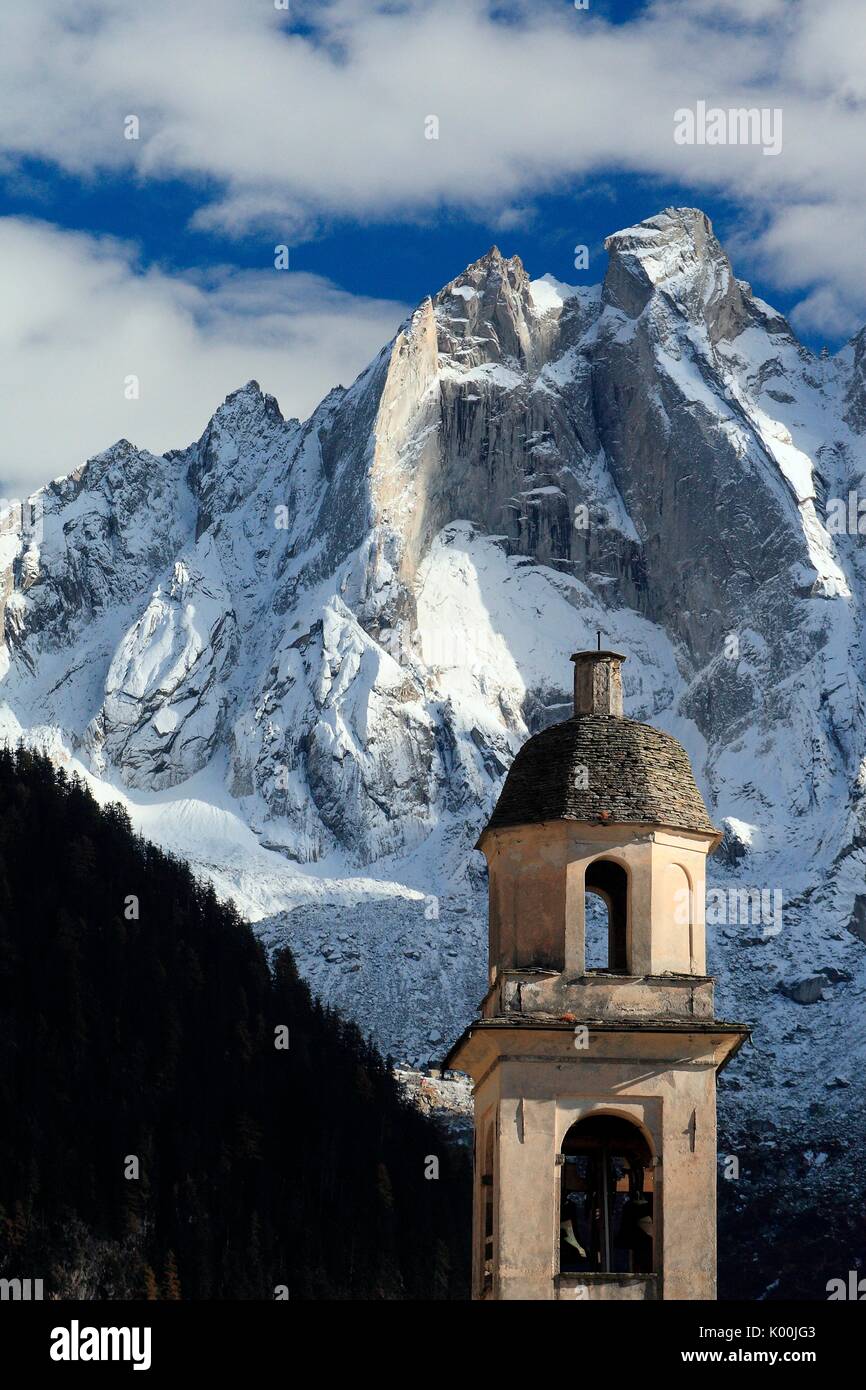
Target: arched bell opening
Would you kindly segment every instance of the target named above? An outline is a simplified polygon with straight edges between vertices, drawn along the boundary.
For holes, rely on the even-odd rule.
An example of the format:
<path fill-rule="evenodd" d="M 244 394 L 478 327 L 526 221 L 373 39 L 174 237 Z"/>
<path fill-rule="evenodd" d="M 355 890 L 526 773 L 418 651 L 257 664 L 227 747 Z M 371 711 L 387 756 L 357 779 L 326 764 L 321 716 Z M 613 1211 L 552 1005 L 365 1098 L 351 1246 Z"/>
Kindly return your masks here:
<path fill-rule="evenodd" d="M 638 1126 L 616 1115 L 591 1116 L 572 1125 L 564 1138 L 561 1151 L 560 1232 L 560 1273 L 652 1273 L 654 1269 L 654 1173 L 650 1146 Z"/>
<path fill-rule="evenodd" d="M 611 860 L 597 858 L 587 867 L 584 881 L 585 969 L 628 973 L 628 874 L 621 865 Z"/>

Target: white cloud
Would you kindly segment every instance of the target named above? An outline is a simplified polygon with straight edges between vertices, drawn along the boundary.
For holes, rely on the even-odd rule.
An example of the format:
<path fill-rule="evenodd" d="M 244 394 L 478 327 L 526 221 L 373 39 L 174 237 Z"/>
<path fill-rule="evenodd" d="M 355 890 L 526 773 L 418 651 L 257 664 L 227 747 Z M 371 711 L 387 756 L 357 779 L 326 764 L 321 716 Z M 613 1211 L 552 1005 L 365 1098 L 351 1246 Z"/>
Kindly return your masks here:
<path fill-rule="evenodd" d="M 48 159 L 82 177 L 107 170 L 144 179 L 173 176 L 198 181 L 202 191 L 196 225 L 235 233 L 264 226 L 275 241 L 310 236 L 327 218 L 431 217 L 440 206 L 474 214 L 526 207 L 544 190 L 580 184 L 623 169 L 651 174 L 689 188 L 696 203 L 703 189 L 727 194 L 766 230 L 748 249 L 778 283 L 790 282 L 811 256 L 791 230 L 791 210 L 813 205 L 836 232 L 819 247 L 832 286 L 850 300 L 852 313 L 866 315 L 866 278 L 837 280 L 832 264 L 845 216 L 866 220 L 863 150 L 866 143 L 866 7 L 861 0 L 652 0 L 630 23 L 613 26 L 566 3 L 513 0 L 514 23 L 495 22 L 487 0 L 292 0 L 291 16 L 306 23 L 303 33 L 285 30 L 285 15 L 266 0 L 147 0 L 92 0 L 85 6 L 6 5 L 0 14 L 0 85 L 5 95 L 2 151 Z M 783 110 L 784 140 L 780 157 L 767 159 L 757 147 L 678 146 L 673 141 L 673 112 L 700 99 L 722 107 L 764 106 Z M 123 119 L 132 112 L 141 118 L 141 140 L 123 140 Z M 424 139 L 425 117 L 439 117 L 439 140 Z"/>
<path fill-rule="evenodd" d="M 805 334 L 822 334 L 831 339 L 852 336 L 862 326 L 862 320 L 857 313 L 852 312 L 850 304 L 836 287 L 823 285 L 813 290 L 795 308 L 790 316 L 795 330 Z"/>
<path fill-rule="evenodd" d="M 0 219 L 0 410 L 4 424 L 0 456 L 3 495 L 15 496 L 71 469 L 121 436 L 155 452 L 183 446 L 198 436 L 224 396 L 253 377 L 278 399 L 284 414 L 305 417 L 326 392 L 339 382 L 348 384 L 390 337 L 406 312 L 406 305 L 351 296 L 320 277 L 288 271 L 213 271 L 206 274 L 178 275 L 137 268 L 134 249 L 112 240 L 62 232 L 43 223 L 11 218 Z M 134 374 L 140 379 L 140 399 L 125 399 L 124 378 Z"/>

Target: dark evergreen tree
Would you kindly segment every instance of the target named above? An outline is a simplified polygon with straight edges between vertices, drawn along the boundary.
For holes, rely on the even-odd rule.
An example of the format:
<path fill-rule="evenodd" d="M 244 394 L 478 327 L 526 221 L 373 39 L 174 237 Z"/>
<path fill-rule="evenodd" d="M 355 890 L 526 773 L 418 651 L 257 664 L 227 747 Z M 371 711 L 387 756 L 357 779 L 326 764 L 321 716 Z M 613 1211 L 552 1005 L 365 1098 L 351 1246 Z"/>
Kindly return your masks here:
<path fill-rule="evenodd" d="M 100 809 L 82 784 L 33 752 L 0 751 L 0 1276 L 45 1278 L 46 1292 L 69 1297 L 272 1298 L 280 1285 L 294 1298 L 458 1298 L 467 1296 L 470 1196 L 467 1155 L 405 1101 L 388 1067 L 359 1031 L 314 1000 L 286 950 L 270 968 L 249 926 L 181 863 L 135 835 L 119 805 Z M 439 1180 L 424 1177 L 427 1156 L 439 1157 Z M 289 1029 L 289 1047 L 276 1046 L 282 1028 Z"/>

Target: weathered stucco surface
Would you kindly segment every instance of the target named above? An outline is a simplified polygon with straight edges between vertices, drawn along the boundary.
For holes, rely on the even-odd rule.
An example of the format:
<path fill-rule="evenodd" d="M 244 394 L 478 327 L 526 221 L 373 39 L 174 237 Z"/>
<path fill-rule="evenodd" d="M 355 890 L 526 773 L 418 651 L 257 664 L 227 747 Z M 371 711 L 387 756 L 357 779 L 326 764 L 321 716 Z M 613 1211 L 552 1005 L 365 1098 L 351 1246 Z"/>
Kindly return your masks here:
<path fill-rule="evenodd" d="M 537 795 L 524 776 L 511 786 L 507 823 L 496 813 L 479 841 L 489 865 L 489 988 L 480 1015 L 451 1052 L 448 1064 L 470 1073 L 475 1084 L 476 1158 L 474 1213 L 474 1297 L 488 1299 L 711 1299 L 716 1297 L 716 1073 L 749 1033 L 743 1026 L 714 1019 L 713 981 L 706 976 L 705 873 L 707 855 L 718 843 L 679 744 L 667 764 L 648 769 L 637 752 L 622 772 L 631 809 L 642 807 L 686 762 L 692 826 L 683 829 L 682 798 L 672 798 L 670 825 L 577 817 L 565 806 L 557 818 L 537 820 Z M 649 1148 L 653 1207 L 651 1273 L 559 1272 L 563 1141 L 574 1123 L 603 1116 L 627 1120 Z M 575 702 L 582 719 L 615 706 L 620 655 L 601 651 L 578 658 Z M 586 892 L 596 892 L 608 904 L 610 945 L 607 970 L 586 970 Z M 607 779 L 625 745 L 616 732 L 621 716 L 610 713 L 611 759 L 597 746 L 597 761 Z M 538 734 L 520 753 L 524 769 L 544 768 L 548 750 L 537 756 Z"/>

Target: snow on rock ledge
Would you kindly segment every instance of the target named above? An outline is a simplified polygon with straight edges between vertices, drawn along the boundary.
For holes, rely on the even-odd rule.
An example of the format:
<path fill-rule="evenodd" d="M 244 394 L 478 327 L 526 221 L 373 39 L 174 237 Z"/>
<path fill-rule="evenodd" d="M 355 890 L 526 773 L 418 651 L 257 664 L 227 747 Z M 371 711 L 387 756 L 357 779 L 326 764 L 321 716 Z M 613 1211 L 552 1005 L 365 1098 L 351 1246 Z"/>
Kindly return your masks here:
<path fill-rule="evenodd" d="M 228 697 L 224 683 L 237 655 L 237 626 L 212 538 L 205 535 L 188 557 L 176 561 L 168 586 L 157 588 L 144 613 L 123 637 L 108 669 L 103 708 L 87 733 L 96 766 L 112 763 L 121 770 L 127 786 L 158 790 L 176 785 L 207 764 L 221 736 Z"/>

